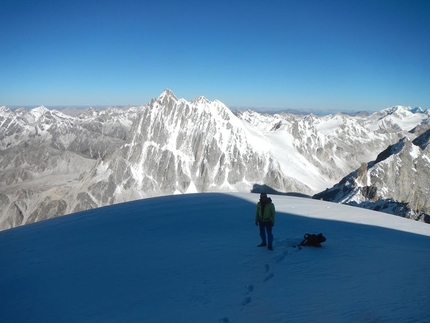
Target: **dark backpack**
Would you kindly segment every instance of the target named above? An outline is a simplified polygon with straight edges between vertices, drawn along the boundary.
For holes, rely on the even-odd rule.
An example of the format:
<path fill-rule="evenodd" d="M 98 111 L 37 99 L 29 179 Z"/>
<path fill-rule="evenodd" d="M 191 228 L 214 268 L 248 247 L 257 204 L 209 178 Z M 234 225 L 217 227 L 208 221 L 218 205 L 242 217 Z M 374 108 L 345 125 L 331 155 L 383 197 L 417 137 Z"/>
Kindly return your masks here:
<path fill-rule="evenodd" d="M 326 241 L 326 239 L 321 232 L 318 235 L 314 234 L 310 234 L 308 233 L 304 235 L 304 240 L 298 245 L 305 246 L 310 246 L 317 247 L 321 247 L 321 243 Z"/>

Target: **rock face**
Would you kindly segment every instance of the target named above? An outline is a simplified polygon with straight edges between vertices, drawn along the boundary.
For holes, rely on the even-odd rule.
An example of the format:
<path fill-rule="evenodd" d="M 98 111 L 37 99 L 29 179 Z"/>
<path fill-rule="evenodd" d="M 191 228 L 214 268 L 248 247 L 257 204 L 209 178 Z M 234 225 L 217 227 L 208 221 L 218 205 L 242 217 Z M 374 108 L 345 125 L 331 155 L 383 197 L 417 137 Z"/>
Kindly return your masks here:
<path fill-rule="evenodd" d="M 389 192 L 383 198 L 401 199 L 408 193 L 416 210 L 428 207 L 420 192 L 411 189 L 410 175 L 392 167 L 379 170 L 377 176 L 374 169 L 365 165 L 388 146 L 397 143 L 402 137 L 403 146 L 414 147 L 413 154 L 423 156 L 428 144 L 428 113 L 403 107 L 395 107 L 372 114 L 351 116 L 342 114 L 322 116 L 281 113 L 272 115 L 246 111 L 234 115 L 221 101 L 210 101 L 203 97 L 199 97 L 190 102 L 178 98 L 169 90 L 165 90 L 159 97 L 150 101 L 146 106 L 124 109 L 88 109 L 72 116 L 41 107 L 29 111 L 22 109 L 12 111 L 5 107 L 0 108 L 0 230 L 61 215 L 131 200 L 160 195 L 215 191 L 257 191 L 263 189 L 274 192 L 312 195 L 338 182 L 342 177 L 358 168 L 361 182 L 375 177 L 373 184 L 359 186 L 363 193 L 370 200 L 381 199 L 381 192 Z M 409 162 L 424 175 L 426 156 L 420 161 L 414 157 Z M 414 180 L 420 187 L 427 183 L 418 175 Z M 402 190 L 390 190 L 384 185 L 403 186 Z M 377 159 L 392 154 L 384 152 Z M 378 185 L 376 178 L 383 179 Z"/>
<path fill-rule="evenodd" d="M 12 111 L 5 107 L 0 107 L 0 228 L 4 229 L 69 213 L 72 194 L 82 184 L 81 177 L 95 166 L 97 161 L 110 154 L 125 143 L 133 121 L 138 109 L 130 109 L 126 111 L 115 109 L 109 109 L 99 112 L 89 109 L 77 117 L 68 116 L 58 111 L 40 107 L 29 111 L 22 109 Z"/>
<path fill-rule="evenodd" d="M 222 191 L 249 191 L 253 184 L 263 182 L 282 191 L 290 189 L 308 192 L 312 192 L 306 185 L 284 175 L 272 157 L 268 148 L 263 146 L 255 149 L 252 134 L 244 127 L 242 122 L 223 104 L 218 101 L 211 102 L 201 96 L 190 102 L 176 98 L 172 92 L 166 90 L 159 98 L 151 101 L 133 123 L 129 142 L 99 163 L 84 186 L 87 193 L 87 198 L 91 197 L 96 204 L 114 203 L 136 198 L 166 194 L 173 194 L 191 192 Z"/>
<path fill-rule="evenodd" d="M 359 169 L 351 173 L 331 188 L 313 196 L 314 198 L 353 205 L 399 215 L 425 222 L 430 223 L 430 204 L 429 200 L 430 174 L 430 152 L 428 147 L 429 129 L 412 141 L 406 137 L 395 144 L 390 146 L 378 155 L 376 160 L 367 164 L 363 163 Z"/>

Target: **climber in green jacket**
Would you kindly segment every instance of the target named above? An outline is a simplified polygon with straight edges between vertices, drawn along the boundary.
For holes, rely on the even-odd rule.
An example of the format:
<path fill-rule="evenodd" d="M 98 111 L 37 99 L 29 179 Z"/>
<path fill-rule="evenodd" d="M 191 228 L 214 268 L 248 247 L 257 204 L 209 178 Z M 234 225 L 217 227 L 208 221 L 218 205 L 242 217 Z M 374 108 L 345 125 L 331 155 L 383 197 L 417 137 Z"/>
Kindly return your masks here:
<path fill-rule="evenodd" d="M 268 250 L 273 250 L 273 239 L 272 228 L 275 222 L 275 207 L 272 202 L 271 198 L 268 198 L 266 193 L 260 193 L 260 200 L 257 204 L 255 219 L 256 226 L 259 226 L 260 232 L 260 236 L 263 242 L 257 247 L 261 247 L 268 246 Z M 266 232 L 267 234 L 267 240 L 266 237 Z"/>

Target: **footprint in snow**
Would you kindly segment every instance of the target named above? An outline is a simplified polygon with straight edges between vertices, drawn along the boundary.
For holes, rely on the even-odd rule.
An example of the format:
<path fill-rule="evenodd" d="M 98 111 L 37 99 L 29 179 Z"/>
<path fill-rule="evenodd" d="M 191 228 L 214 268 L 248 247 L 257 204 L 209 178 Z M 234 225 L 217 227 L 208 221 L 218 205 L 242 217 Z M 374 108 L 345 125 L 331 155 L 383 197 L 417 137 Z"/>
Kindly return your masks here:
<path fill-rule="evenodd" d="M 266 282 L 272 278 L 274 277 L 274 273 L 271 273 L 265 277 L 264 282 Z"/>
<path fill-rule="evenodd" d="M 250 303 L 252 299 L 250 296 L 245 296 L 247 297 L 244 297 L 241 303 L 241 305 L 245 306 L 246 305 Z"/>

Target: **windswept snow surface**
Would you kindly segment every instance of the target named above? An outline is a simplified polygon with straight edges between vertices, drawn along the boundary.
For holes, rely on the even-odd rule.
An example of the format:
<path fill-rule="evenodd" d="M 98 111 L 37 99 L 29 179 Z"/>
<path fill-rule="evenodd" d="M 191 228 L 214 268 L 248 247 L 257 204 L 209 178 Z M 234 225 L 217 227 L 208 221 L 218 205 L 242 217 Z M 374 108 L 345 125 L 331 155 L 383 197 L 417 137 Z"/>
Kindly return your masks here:
<path fill-rule="evenodd" d="M 274 251 L 255 247 L 261 241 L 253 219 L 258 195 L 247 193 L 209 193 L 159 197 L 105 207 L 61 217 L 0 232 L 0 323 L 31 322 L 232 322 L 428 322 L 430 315 L 430 283 L 429 278 L 430 225 L 363 209 L 305 198 L 272 195 L 277 211 L 274 233 Z M 327 239 L 322 248 L 294 248 L 307 232 L 324 234 Z"/>

